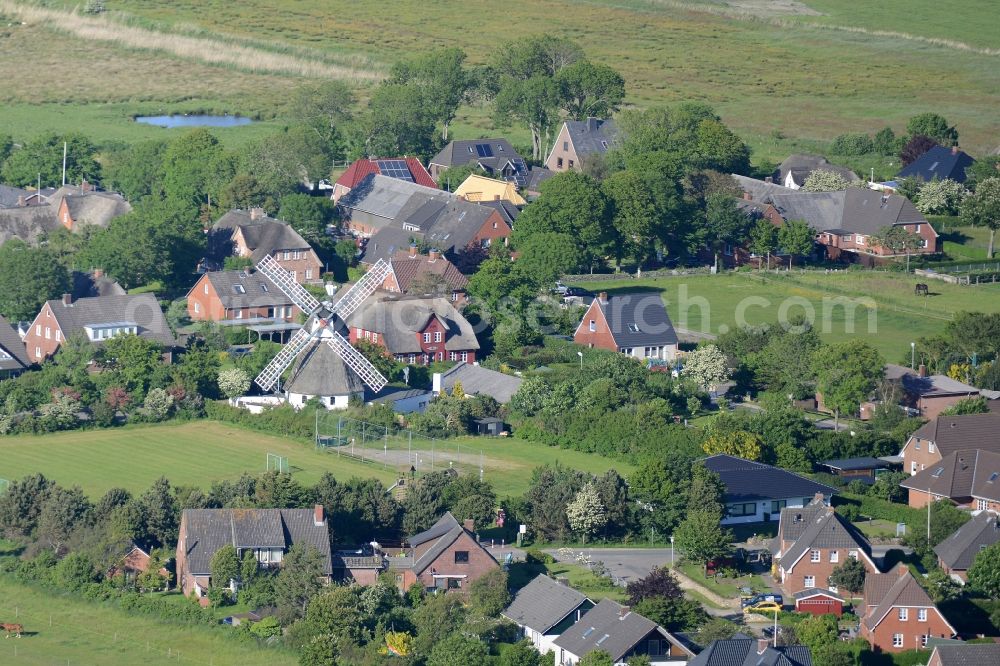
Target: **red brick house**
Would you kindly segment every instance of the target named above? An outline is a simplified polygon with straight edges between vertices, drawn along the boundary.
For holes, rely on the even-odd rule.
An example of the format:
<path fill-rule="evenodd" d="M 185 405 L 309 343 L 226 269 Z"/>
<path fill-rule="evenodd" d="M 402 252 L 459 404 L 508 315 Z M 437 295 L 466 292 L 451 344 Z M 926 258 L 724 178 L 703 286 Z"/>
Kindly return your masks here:
<path fill-rule="evenodd" d="M 324 582 L 330 583 L 332 575 L 332 560 L 329 531 L 323 507 L 317 504 L 313 509 L 185 509 L 182 513 L 176 555 L 177 586 L 186 595 L 195 594 L 200 599 L 211 585 L 211 559 L 225 545 L 233 545 L 240 560 L 247 551 L 252 551 L 261 568 L 280 567 L 284 556 L 294 544 L 315 548 L 321 555 Z"/>
<path fill-rule="evenodd" d="M 356 188 L 339 200 L 338 205 L 342 218 L 355 236 L 368 239 L 363 261 L 372 264 L 379 259 L 388 260 L 396 251 L 406 249 L 414 242 L 437 248 L 452 260 L 463 254 L 483 249 L 497 242 L 506 242 L 511 233 L 511 226 L 500 212 L 494 208 L 467 201 L 453 194 L 377 174 L 369 174 Z"/>
<path fill-rule="evenodd" d="M 229 211 L 215 223 L 209 233 L 209 251 L 211 267 L 221 267 L 227 255 L 247 259 L 255 265 L 265 256 L 270 255 L 301 284 L 322 282 L 323 265 L 316 253 L 306 240 L 289 224 L 266 216 L 262 209 L 256 208 L 249 211 L 236 209 Z"/>
<path fill-rule="evenodd" d="M 601 159 L 618 141 L 620 133 L 615 121 L 590 117 L 583 121 L 567 120 L 563 124 L 544 163 L 547 169 L 557 172 L 563 172 L 571 170 L 582 171 L 587 160 Z"/>
<path fill-rule="evenodd" d="M 437 294 L 447 297 L 460 309 L 467 301 L 466 291 L 469 279 L 436 250 L 432 249 L 425 255 L 420 254 L 415 245 L 411 245 L 408 250 L 397 251 L 390 260 L 390 271 L 383 284 L 383 289 L 390 292 L 418 295 Z"/>
<path fill-rule="evenodd" d="M 335 202 L 352 190 L 369 174 L 378 174 L 431 188 L 437 189 L 438 185 L 420 161 L 416 157 L 388 158 L 375 159 L 361 158 L 352 163 L 342 175 L 335 182 L 331 198 Z"/>
<path fill-rule="evenodd" d="M 1000 512 L 1000 453 L 979 449 L 964 449 L 950 453 L 939 461 L 905 480 L 900 485 L 909 490 L 909 505 L 916 508 L 926 506 L 927 502 L 946 499 L 958 506 L 972 510 Z"/>
<path fill-rule="evenodd" d="M 293 322 L 299 313 L 298 309 L 284 293 L 263 274 L 252 269 L 242 270 L 216 271 L 204 273 L 186 295 L 188 315 L 193 321 L 244 321 L 248 323 L 263 320 L 283 322 Z"/>
<path fill-rule="evenodd" d="M 150 567 L 152 560 L 150 554 L 145 550 L 138 546 L 133 544 L 132 548 L 115 564 L 110 567 L 106 573 L 106 578 L 112 578 L 119 574 L 124 576 L 128 580 L 133 580 L 139 575 L 146 572 Z M 170 575 L 166 568 L 161 567 L 158 572 L 165 579 Z"/>
<path fill-rule="evenodd" d="M 930 637 L 952 638 L 957 632 L 944 617 L 925 591 L 912 576 L 905 565 L 900 564 L 893 570 L 884 574 L 870 574 L 866 577 L 864 592 L 864 613 L 860 623 L 860 636 L 868 641 L 874 650 L 893 652 L 924 648 Z"/>
<path fill-rule="evenodd" d="M 773 565 L 778 579 L 786 594 L 793 595 L 801 591 L 822 588 L 836 593 L 840 591 L 829 581 L 834 569 L 851 557 L 862 562 L 869 573 L 880 573 L 871 556 L 870 544 L 862 534 L 820 498 L 806 507 L 786 507 L 781 510 L 778 533 L 775 543 Z"/>
<path fill-rule="evenodd" d="M 383 347 L 398 361 L 412 365 L 426 365 L 435 361 L 459 361 L 465 363 L 475 363 L 479 344 L 472 326 L 447 298 L 435 297 L 401 296 L 377 291 L 346 319 L 351 344 L 364 340 Z"/>
<path fill-rule="evenodd" d="M 659 293 L 645 293 L 623 294 L 610 297 L 602 291 L 590 304 L 574 334 L 574 340 L 577 344 L 616 351 L 635 358 L 673 360 L 677 355 L 678 339 Z"/>
<path fill-rule="evenodd" d="M 913 475 L 941 461 L 944 456 L 962 449 L 981 449 L 1000 453 L 1000 413 L 991 412 L 982 414 L 937 417 L 923 425 L 910 436 L 899 454 L 903 461 L 903 470 Z M 911 506 L 923 506 L 923 503 L 913 504 L 911 496 Z"/>
<path fill-rule="evenodd" d="M 389 570 L 395 573 L 397 584 L 404 592 L 417 583 L 429 591 L 457 592 L 467 594 L 469 585 L 482 576 L 498 568 L 498 561 L 476 540 L 471 519 L 461 523 L 448 511 L 432 527 L 407 539 L 408 547 L 401 556 L 389 558 Z"/>
<path fill-rule="evenodd" d="M 743 199 L 772 206 L 784 221 L 795 219 L 807 222 L 816 232 L 816 240 L 829 259 L 838 259 L 847 253 L 852 261 L 862 255 L 877 257 L 893 256 L 891 251 L 877 244 L 871 237 L 886 227 L 901 227 L 919 237 L 923 245 L 912 254 L 930 254 L 939 251 L 938 234 L 922 214 L 904 197 L 858 187 L 850 187 L 843 191 L 827 192 L 806 192 L 738 175 L 732 175 L 744 192 Z"/>
<path fill-rule="evenodd" d="M 161 344 L 169 355 L 175 341 L 155 295 L 146 293 L 134 295 L 113 295 L 75 299 L 69 294 L 65 294 L 62 299 L 47 301 L 33 321 L 24 338 L 24 343 L 28 356 L 32 362 L 39 363 L 55 354 L 65 338 L 76 332 L 83 332 L 92 343 L 99 344 L 117 335 L 133 334 Z"/>
<path fill-rule="evenodd" d="M 939 566 L 953 578 L 958 580 L 964 584 L 968 580 L 967 573 L 979 552 L 984 549 L 1000 541 L 1000 525 L 997 513 L 990 511 L 982 511 L 962 526 L 941 543 L 934 547 L 935 555 L 937 553 Z"/>

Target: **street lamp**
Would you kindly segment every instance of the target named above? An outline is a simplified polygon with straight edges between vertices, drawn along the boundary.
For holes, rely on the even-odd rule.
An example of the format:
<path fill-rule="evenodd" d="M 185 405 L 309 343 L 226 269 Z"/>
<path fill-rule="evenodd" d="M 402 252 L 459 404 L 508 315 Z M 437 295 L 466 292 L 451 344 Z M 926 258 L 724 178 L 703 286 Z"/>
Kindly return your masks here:
<path fill-rule="evenodd" d="M 911 370 L 915 370 L 915 342 L 910 342 L 911 348 Z"/>
<path fill-rule="evenodd" d="M 675 539 L 673 535 L 670 536 L 671 550 L 671 562 L 670 566 L 672 570 L 674 567 L 674 541 Z"/>
<path fill-rule="evenodd" d="M 584 356 L 582 351 L 578 351 L 577 354 L 579 356 L 580 360 L 580 365 L 581 371 L 583 368 L 583 356 Z"/>

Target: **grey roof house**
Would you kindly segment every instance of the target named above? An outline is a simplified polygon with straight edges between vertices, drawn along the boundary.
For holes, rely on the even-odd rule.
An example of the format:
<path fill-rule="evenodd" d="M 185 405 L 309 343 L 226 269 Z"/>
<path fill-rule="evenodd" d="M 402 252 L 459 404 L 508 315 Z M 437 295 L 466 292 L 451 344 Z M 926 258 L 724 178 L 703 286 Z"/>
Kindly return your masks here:
<path fill-rule="evenodd" d="M 347 407 L 352 399 L 364 398 L 365 385 L 359 376 L 345 364 L 341 356 L 322 340 L 316 340 L 300 352 L 292 366 L 288 380 L 284 387 L 289 404 L 297 408 L 314 398 L 318 398 L 323 405 L 330 409 L 342 409 Z"/>
<path fill-rule="evenodd" d="M 545 167 L 551 171 L 560 172 L 572 170 L 582 170 L 587 160 L 602 156 L 615 146 L 620 136 L 620 130 L 613 120 L 590 117 L 583 121 L 569 120 L 564 122 L 545 161 Z"/>
<path fill-rule="evenodd" d="M 462 390 L 466 395 L 487 395 L 494 398 L 501 404 L 507 404 L 523 383 L 522 378 L 491 370 L 478 365 L 466 364 L 459 364 L 442 373 L 434 373 L 432 380 L 433 392 L 438 395 L 444 392 L 451 393 L 457 383 L 461 382 Z"/>
<path fill-rule="evenodd" d="M 1000 644 L 996 643 L 989 644 L 938 644 L 927 662 L 927 666 L 995 666 L 1000 663 Z"/>
<path fill-rule="evenodd" d="M 0 379 L 15 376 L 32 364 L 26 353 L 25 347 L 16 329 L 8 322 L 6 318 L 0 315 Z"/>
<path fill-rule="evenodd" d="M 581 619 L 582 615 L 595 606 L 588 598 L 568 585 L 554 580 L 543 574 L 539 574 L 525 586 L 517 591 L 510 605 L 502 612 L 503 616 L 518 625 L 524 637 L 530 639 L 536 650 L 543 655 L 551 651 L 556 652 L 554 644 L 555 639 Z"/>
<path fill-rule="evenodd" d="M 678 665 L 686 663 L 694 654 L 681 641 L 651 620 L 609 599 L 603 599 L 553 641 L 556 650 L 555 663 L 559 666 L 572 666 L 588 653 L 599 650 L 609 653 L 614 664 L 624 664 L 630 656 L 647 656 L 654 666 Z"/>
<path fill-rule="evenodd" d="M 491 176 L 515 183 L 518 188 L 523 188 L 527 183 L 528 168 L 524 160 L 506 139 L 498 138 L 489 138 L 485 139 L 461 140 L 452 141 L 430 160 L 428 165 L 430 173 L 437 180 L 441 172 L 449 168 L 474 163 L 485 173 Z M 454 182 L 453 187 L 459 184 Z"/>
<path fill-rule="evenodd" d="M 590 304 L 574 334 L 574 340 L 577 344 L 617 351 L 632 357 L 645 360 L 670 361 L 677 356 L 678 338 L 659 292 L 638 292 L 611 296 L 602 291 Z"/>
<path fill-rule="evenodd" d="M 725 487 L 724 500 L 726 512 L 721 524 L 731 524 L 777 520 L 785 507 L 806 507 L 811 504 L 818 494 L 822 494 L 827 504 L 832 495 L 836 493 L 836 489 L 788 471 L 761 463 L 719 453 L 704 459 L 705 467 L 718 475 Z"/>
<path fill-rule="evenodd" d="M 966 169 L 975 163 L 974 159 L 957 147 L 946 147 L 937 145 L 931 148 L 913 162 L 905 167 L 898 174 L 895 180 L 912 177 L 922 181 L 940 180 L 949 179 L 963 184 L 966 179 Z"/>
<path fill-rule="evenodd" d="M 731 639 L 714 641 L 689 662 L 689 666 L 813 666 L 809 648 L 801 645 L 773 647 L 768 640 L 735 637 Z"/>
<path fill-rule="evenodd" d="M 859 182 L 860 178 L 850 169 L 829 163 L 824 156 L 810 154 L 793 154 L 788 157 L 779 165 L 774 174 L 775 181 L 786 187 L 797 190 L 803 186 L 807 178 L 815 171 L 828 171 L 841 176 L 849 182 Z"/>
<path fill-rule="evenodd" d="M 962 526 L 941 543 L 934 547 L 939 563 L 943 570 L 964 584 L 967 577 L 967 572 L 979 552 L 983 549 L 1000 542 L 1000 526 L 997 514 L 984 510 Z"/>
<path fill-rule="evenodd" d="M 176 553 L 177 585 L 186 594 L 194 593 L 200 598 L 211 583 L 211 559 L 220 548 L 230 544 L 235 548 L 240 559 L 247 550 L 253 553 L 260 566 L 266 568 L 279 567 L 292 545 L 315 548 L 321 556 L 322 573 L 327 583 L 332 575 L 332 560 L 329 530 L 322 505 L 317 505 L 311 509 L 186 509 L 182 512 Z"/>
<path fill-rule="evenodd" d="M 1000 453 L 982 448 L 966 448 L 951 453 L 900 483 L 903 488 L 929 495 L 935 500 L 947 498 L 957 505 L 966 506 L 974 510 L 997 510 L 1000 506 Z M 975 442 L 970 442 L 968 446 L 981 446 Z M 910 495 L 911 503 L 916 495 L 911 491 Z"/>

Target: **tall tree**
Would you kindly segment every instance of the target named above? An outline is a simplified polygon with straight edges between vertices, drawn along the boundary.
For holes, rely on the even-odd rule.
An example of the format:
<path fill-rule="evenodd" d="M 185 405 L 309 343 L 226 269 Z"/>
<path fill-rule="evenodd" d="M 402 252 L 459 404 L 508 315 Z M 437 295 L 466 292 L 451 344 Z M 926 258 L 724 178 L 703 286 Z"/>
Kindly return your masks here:
<path fill-rule="evenodd" d="M 993 257 L 995 245 L 995 235 L 1000 226 L 1000 176 L 983 179 L 978 185 L 974 194 L 965 199 L 961 208 L 961 217 L 965 223 L 977 226 L 984 226 L 990 230 L 990 237 L 987 252 L 988 259 Z"/>
<path fill-rule="evenodd" d="M 386 82 L 376 88 L 369 102 L 367 112 L 354 127 L 358 135 L 354 152 L 359 156 L 427 155 L 432 153 L 435 143 L 435 120 L 430 109 L 424 106 L 424 94 L 417 86 Z"/>
<path fill-rule="evenodd" d="M 541 284 L 550 284 L 566 273 L 573 273 L 588 266 L 580 264 L 582 258 L 577 244 L 573 236 L 567 233 L 543 232 L 531 235 L 518 246 L 519 255 L 517 263 L 521 274 L 531 274 Z"/>
<path fill-rule="evenodd" d="M 751 223 L 750 218 L 741 210 L 737 206 L 734 198 L 725 194 L 718 193 L 709 195 L 706 200 L 706 228 L 707 238 L 715 253 L 715 265 L 718 266 L 719 253 L 728 247 L 733 248 L 744 240 Z"/>
<path fill-rule="evenodd" d="M 3 163 L 0 176 L 5 183 L 20 187 L 37 185 L 39 178 L 43 187 L 50 186 L 59 187 L 63 182 L 63 158 L 65 145 L 66 163 L 66 183 L 79 183 L 84 180 L 91 182 L 100 182 L 101 177 L 100 166 L 95 158 L 96 150 L 90 139 L 80 134 L 72 133 L 61 135 L 54 132 L 47 132 L 24 144 L 20 149 L 14 150 Z"/>
<path fill-rule="evenodd" d="M 814 370 L 817 380 L 817 390 L 822 396 L 824 405 L 834 411 L 837 420 L 842 412 L 853 415 L 858 412 L 861 403 L 869 397 L 884 372 L 884 361 L 879 352 L 862 340 L 852 340 L 847 342 L 829 345 L 816 351 L 813 357 Z"/>
<path fill-rule="evenodd" d="M 625 93 L 625 83 L 623 77 L 615 70 L 605 64 L 595 64 L 585 60 L 578 60 L 558 72 L 555 78 L 559 93 L 560 105 L 572 119 L 582 121 L 589 117 L 606 118 L 618 110 Z"/>
<path fill-rule="evenodd" d="M 849 557 L 841 564 L 834 568 L 828 581 L 832 584 L 854 594 L 860 593 L 864 587 L 864 583 L 867 571 L 863 563 L 856 558 Z"/>
<path fill-rule="evenodd" d="M 321 555 L 315 547 L 294 544 L 285 555 L 279 573 L 273 580 L 274 596 L 281 616 L 288 619 L 300 618 L 305 611 L 310 599 L 319 591 L 322 585 L 320 581 L 323 572 Z"/>
<path fill-rule="evenodd" d="M 585 544 L 587 536 L 597 533 L 607 522 L 607 515 L 598 493 L 592 482 L 588 482 L 576 495 L 574 499 L 566 507 L 566 512 L 570 527 L 575 532 L 581 535 Z"/>
<path fill-rule="evenodd" d="M 931 112 L 925 112 L 912 117 L 907 121 L 907 132 L 911 137 L 920 135 L 925 136 L 944 146 L 954 146 L 958 145 L 959 134 L 954 126 L 950 126 L 945 118 L 938 114 Z"/>
<path fill-rule="evenodd" d="M 447 47 L 434 50 L 396 64 L 391 71 L 391 82 L 416 86 L 422 92 L 425 106 L 433 118 L 442 124 L 441 140 L 447 142 L 449 137 L 449 127 L 471 84 L 469 73 L 463 67 L 466 55 L 461 49 L 454 47 Z"/>
<path fill-rule="evenodd" d="M 113 152 L 108 157 L 108 162 L 104 169 L 104 185 L 107 189 L 119 191 L 127 198 L 133 201 L 149 195 L 162 193 L 163 184 L 163 159 L 168 143 L 164 140 L 151 140 L 131 144 Z"/>
<path fill-rule="evenodd" d="M 682 370 L 682 374 L 689 377 L 701 387 L 712 390 L 719 384 L 729 380 L 732 374 L 725 356 L 717 346 L 709 344 L 698 348 L 688 356 Z"/>
<path fill-rule="evenodd" d="M 344 149 L 344 128 L 351 119 L 351 111 L 355 102 L 354 95 L 350 87 L 342 81 L 327 81 L 316 85 L 299 87 L 291 102 L 290 115 L 309 130 L 324 146 L 331 155 L 342 156 Z"/>
<path fill-rule="evenodd" d="M 612 224 L 615 234 L 615 248 L 616 262 L 620 268 L 622 256 L 630 256 L 640 265 L 653 255 L 657 231 L 658 211 L 655 197 L 643 175 L 633 170 L 624 170 L 611 175 L 602 183 L 602 187 L 610 203 Z"/>
<path fill-rule="evenodd" d="M 71 282 L 69 273 L 63 264 L 56 260 L 51 251 L 46 248 L 31 248 L 18 238 L 12 238 L 0 246 L 0 313 L 12 320 L 30 320 L 39 312 L 45 301 L 56 298 L 70 290 Z"/>
<path fill-rule="evenodd" d="M 758 218 L 750 232 L 750 239 L 749 248 L 751 252 L 759 257 L 766 257 L 766 268 L 770 271 L 770 263 L 771 255 L 777 248 L 778 228 L 768 219 L 764 217 Z"/>
<path fill-rule="evenodd" d="M 810 192 L 821 192 L 842 191 L 847 189 L 851 184 L 844 176 L 839 173 L 833 171 L 822 169 L 818 169 L 809 174 L 801 189 Z"/>
<path fill-rule="evenodd" d="M 903 146 L 900 151 L 899 156 L 904 166 L 911 164 L 929 150 L 939 144 L 933 139 L 924 135 L 918 134 L 910 137 Z"/>
<path fill-rule="evenodd" d="M 889 250 L 890 254 L 894 255 L 905 254 L 907 259 L 907 272 L 909 269 L 909 261 L 911 253 L 923 246 L 923 239 L 918 235 L 908 230 L 904 226 L 890 225 L 880 229 L 871 236 L 872 243 Z"/>
<path fill-rule="evenodd" d="M 212 586 L 220 589 L 229 587 L 232 582 L 238 582 L 240 579 L 241 564 L 234 546 L 230 544 L 226 544 L 215 553 L 211 558 L 210 567 L 212 580 L 211 581 Z"/>
<path fill-rule="evenodd" d="M 164 191 L 167 196 L 199 206 L 207 201 L 208 194 L 216 193 L 220 184 L 229 180 L 219 169 L 224 150 L 216 137 L 205 128 L 189 131 L 170 142 L 163 155 Z"/>
<path fill-rule="evenodd" d="M 685 557 L 700 564 L 707 570 L 707 564 L 710 560 L 725 555 L 730 549 L 733 537 L 730 531 L 722 528 L 720 524 L 722 517 L 720 513 L 700 509 L 690 511 L 674 532 L 676 546 Z"/>
<path fill-rule="evenodd" d="M 778 235 L 778 241 L 781 251 L 789 255 L 789 271 L 792 266 L 792 261 L 795 256 L 804 257 L 811 255 L 815 247 L 815 231 L 803 220 L 786 220 L 779 230 Z"/>
<path fill-rule="evenodd" d="M 968 572 L 969 583 L 988 597 L 994 599 L 1000 598 L 1000 543 L 996 543 L 979 551 L 975 556 L 973 563 Z"/>

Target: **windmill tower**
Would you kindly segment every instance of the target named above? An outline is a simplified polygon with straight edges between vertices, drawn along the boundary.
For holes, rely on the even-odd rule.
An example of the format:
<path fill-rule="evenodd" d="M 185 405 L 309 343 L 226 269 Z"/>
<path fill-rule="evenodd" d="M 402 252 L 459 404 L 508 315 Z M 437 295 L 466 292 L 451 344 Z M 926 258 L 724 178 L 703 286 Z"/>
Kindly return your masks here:
<path fill-rule="evenodd" d="M 307 317 L 304 327 L 291 336 L 287 343 L 254 381 L 266 392 L 274 389 L 285 370 L 294 364 L 293 372 L 286 388 L 289 403 L 299 407 L 312 397 L 319 397 L 327 408 L 344 408 L 351 397 L 363 394 L 365 385 L 376 394 L 388 383 L 387 379 L 337 331 L 338 321 L 343 321 L 367 299 L 384 281 L 390 269 L 386 261 L 380 260 L 349 290 L 335 303 L 328 300 L 319 301 L 300 285 L 272 256 L 267 255 L 257 265 L 257 269 L 271 280 Z"/>

